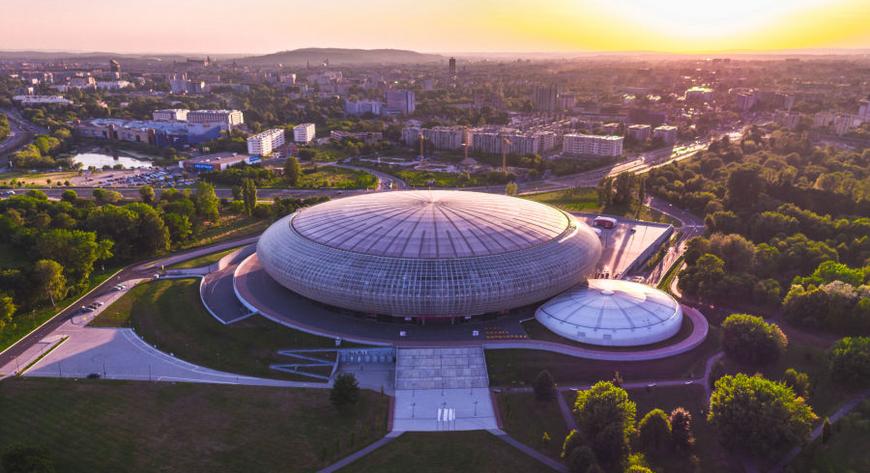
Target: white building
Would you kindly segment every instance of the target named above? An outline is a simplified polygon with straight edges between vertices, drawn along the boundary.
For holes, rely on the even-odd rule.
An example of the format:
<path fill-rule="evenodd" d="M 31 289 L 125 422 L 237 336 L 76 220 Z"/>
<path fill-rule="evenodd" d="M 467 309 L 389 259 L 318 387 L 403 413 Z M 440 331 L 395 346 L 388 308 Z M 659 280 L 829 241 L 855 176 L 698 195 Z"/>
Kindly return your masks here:
<path fill-rule="evenodd" d="M 676 126 L 666 125 L 662 125 L 653 129 L 653 138 L 661 138 L 664 143 L 668 145 L 673 145 L 677 140 L 678 134 L 677 132 L 678 130 Z"/>
<path fill-rule="evenodd" d="M 859 102 L 859 109 L 858 116 L 864 121 L 870 121 L 870 100 L 864 99 Z"/>
<path fill-rule="evenodd" d="M 248 154 L 259 156 L 270 156 L 273 150 L 285 144 L 285 137 L 283 129 L 276 128 L 267 130 L 251 136 L 247 138 L 247 148 Z"/>
<path fill-rule="evenodd" d="M 713 89 L 705 87 L 693 87 L 685 91 L 685 99 L 688 101 L 695 101 L 708 102 L 712 100 L 713 96 Z"/>
<path fill-rule="evenodd" d="M 187 121 L 187 118 L 189 111 L 188 109 L 162 109 L 153 111 L 152 116 L 153 120 L 158 121 Z"/>
<path fill-rule="evenodd" d="M 236 110 L 192 110 L 187 115 L 187 121 L 196 124 L 214 124 L 218 125 L 224 130 L 230 130 L 239 125 L 244 123 L 242 111 Z"/>
<path fill-rule="evenodd" d="M 13 97 L 13 101 L 19 102 L 23 106 L 48 105 L 71 105 L 73 102 L 59 95 L 17 95 Z"/>
<path fill-rule="evenodd" d="M 393 89 L 385 91 L 385 112 L 392 114 L 408 115 L 414 113 L 415 109 L 415 94 L 413 91 L 401 89 Z"/>
<path fill-rule="evenodd" d="M 571 155 L 585 155 L 615 157 L 621 156 L 623 149 L 623 137 L 615 136 L 607 136 L 576 134 L 568 134 L 563 136 L 563 153 Z"/>
<path fill-rule="evenodd" d="M 312 123 L 301 123 L 303 124 L 296 125 L 293 129 L 294 137 L 294 141 L 297 143 L 308 143 L 314 140 L 315 136 L 315 125 Z"/>
<path fill-rule="evenodd" d="M 800 113 L 781 110 L 777 110 L 774 115 L 774 120 L 781 126 L 787 129 L 792 130 L 796 129 L 800 123 L 801 116 Z"/>
<path fill-rule="evenodd" d="M 116 90 L 123 89 L 133 86 L 130 82 L 126 80 L 112 80 L 108 81 L 96 81 L 96 88 L 102 90 Z"/>
<path fill-rule="evenodd" d="M 651 126 L 646 124 L 635 124 L 627 127 L 627 136 L 632 138 L 637 141 L 641 142 L 646 141 L 650 137 L 651 133 Z"/>

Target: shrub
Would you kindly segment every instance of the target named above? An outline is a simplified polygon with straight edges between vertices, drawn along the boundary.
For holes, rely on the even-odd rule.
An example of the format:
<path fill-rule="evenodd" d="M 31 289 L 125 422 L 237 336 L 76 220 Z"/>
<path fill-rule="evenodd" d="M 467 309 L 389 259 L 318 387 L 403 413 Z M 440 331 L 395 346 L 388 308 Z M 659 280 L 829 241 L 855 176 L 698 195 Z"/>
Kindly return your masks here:
<path fill-rule="evenodd" d="M 777 359 L 787 346 L 787 338 L 776 324 L 767 323 L 760 317 L 744 314 L 733 314 L 726 318 L 722 325 L 723 331 L 723 348 L 727 355 L 733 359 L 745 364 L 767 363 Z"/>

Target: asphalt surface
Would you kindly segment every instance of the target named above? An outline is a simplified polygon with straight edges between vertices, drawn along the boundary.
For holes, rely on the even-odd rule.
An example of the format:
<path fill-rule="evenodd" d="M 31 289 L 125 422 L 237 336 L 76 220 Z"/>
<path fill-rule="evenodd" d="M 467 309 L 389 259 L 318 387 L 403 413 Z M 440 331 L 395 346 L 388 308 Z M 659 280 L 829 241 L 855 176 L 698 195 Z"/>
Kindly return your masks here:
<path fill-rule="evenodd" d="M 32 141 L 33 137 L 37 134 L 48 133 L 46 130 L 24 119 L 17 110 L 11 109 L 2 109 L 0 112 L 6 115 L 9 119 L 10 131 L 10 135 L 0 143 L 0 172 L 8 167 L 8 155 L 15 151 L 19 148 Z"/>
<path fill-rule="evenodd" d="M 144 278 L 152 278 L 162 265 L 168 266 L 175 263 L 256 241 L 258 237 L 247 237 L 228 241 L 205 247 L 193 249 L 145 262 L 131 265 L 123 269 L 116 275 L 97 286 L 80 300 L 65 309 L 0 354 L 0 366 L 4 366 L 22 354 L 32 345 L 38 343 L 80 312 L 80 307 L 88 305 L 108 292 L 113 291 L 112 287 L 122 281 Z"/>

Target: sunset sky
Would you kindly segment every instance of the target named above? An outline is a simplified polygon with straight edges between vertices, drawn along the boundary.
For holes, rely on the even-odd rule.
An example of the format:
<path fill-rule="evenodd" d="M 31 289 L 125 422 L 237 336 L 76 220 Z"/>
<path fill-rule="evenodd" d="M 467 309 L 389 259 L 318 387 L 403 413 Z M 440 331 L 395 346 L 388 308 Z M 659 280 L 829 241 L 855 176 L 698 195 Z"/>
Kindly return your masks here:
<path fill-rule="evenodd" d="M 857 0 L 416 0 L 253 0 L 225 2 L 218 0 L 150 0 L 142 3 L 113 0 L 30 0 L 4 3 L 0 17 L 0 50 L 53 50 L 139 52 L 264 53 L 306 47 L 398 48 L 430 52 L 512 52 L 655 51 L 684 53 L 747 50 L 757 51 L 814 48 L 870 48 L 870 0 Z"/>

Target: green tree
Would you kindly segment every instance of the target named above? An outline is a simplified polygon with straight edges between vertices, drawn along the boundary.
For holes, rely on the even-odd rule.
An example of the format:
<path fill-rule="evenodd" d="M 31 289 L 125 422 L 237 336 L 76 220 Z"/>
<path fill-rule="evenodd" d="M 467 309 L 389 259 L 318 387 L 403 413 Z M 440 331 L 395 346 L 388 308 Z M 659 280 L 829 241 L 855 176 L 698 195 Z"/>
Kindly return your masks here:
<path fill-rule="evenodd" d="M 342 410 L 349 408 L 357 403 L 360 396 L 358 383 L 355 376 L 350 373 L 342 373 L 337 376 L 330 394 L 330 401 L 337 409 Z"/>
<path fill-rule="evenodd" d="M 252 179 L 247 178 L 242 181 L 241 188 L 245 211 L 246 215 L 253 215 L 257 202 L 257 187 Z"/>
<path fill-rule="evenodd" d="M 94 263 L 106 255 L 101 250 L 102 244 L 97 242 L 96 233 L 77 230 L 53 229 L 42 233 L 36 243 L 36 253 L 40 258 L 53 260 L 63 265 L 65 277 L 76 285 L 81 285 L 86 281 L 92 270 Z"/>
<path fill-rule="evenodd" d="M 193 227 L 189 218 L 185 215 L 181 215 L 174 213 L 166 213 L 164 216 L 164 221 L 168 229 L 171 241 L 176 244 L 184 242 L 193 234 Z"/>
<path fill-rule="evenodd" d="M 776 324 L 767 323 L 761 317 L 744 314 L 732 314 L 725 319 L 721 326 L 723 330 L 722 336 L 724 352 L 730 357 L 742 363 L 749 364 L 768 363 L 777 359 L 785 349 L 788 343 L 787 337 Z"/>
<path fill-rule="evenodd" d="M 2 333 L 5 327 L 11 322 L 16 310 L 17 309 L 11 296 L 3 294 L 0 294 L 0 333 Z"/>
<path fill-rule="evenodd" d="M 744 451 L 757 456 L 770 457 L 805 441 L 817 417 L 811 408 L 785 384 L 769 380 L 758 375 L 752 376 L 740 373 L 735 375 L 726 375 L 716 381 L 711 397 L 707 420 L 715 427 L 720 441 L 723 445 L 732 450 Z"/>
<path fill-rule="evenodd" d="M 587 446 L 580 446 L 573 449 L 567 457 L 567 464 L 568 468 L 571 473 L 587 473 L 593 466 L 597 466 L 597 460 L 592 449 Z"/>
<path fill-rule="evenodd" d="M 219 209 L 220 201 L 217 196 L 213 185 L 204 181 L 197 182 L 197 188 L 195 198 L 195 204 L 197 215 L 201 218 L 208 221 L 217 221 L 219 217 Z"/>
<path fill-rule="evenodd" d="M 680 406 L 671 411 L 669 422 L 671 426 L 671 434 L 673 446 L 676 450 L 685 452 L 689 450 L 694 446 L 695 440 L 692 425 L 692 416 L 690 412 Z"/>
<path fill-rule="evenodd" d="M 114 191 L 101 188 L 97 188 L 93 190 L 92 194 L 95 200 L 100 204 L 113 203 L 119 202 L 123 197 L 119 192 Z"/>
<path fill-rule="evenodd" d="M 598 460 L 606 468 L 614 468 L 624 464 L 630 450 L 629 441 L 635 430 L 636 404 L 630 400 L 626 391 L 610 382 L 600 381 L 587 390 L 578 391 L 573 411 L 577 419 L 578 432 L 584 443 L 592 448 Z"/>
<path fill-rule="evenodd" d="M 639 441 L 642 449 L 647 452 L 661 452 L 671 443 L 672 429 L 668 416 L 662 409 L 653 409 L 646 414 L 641 420 L 638 425 Z"/>
<path fill-rule="evenodd" d="M 792 368 L 789 368 L 785 370 L 783 377 L 783 381 L 787 386 L 791 387 L 796 394 L 808 400 L 811 390 L 811 384 L 808 374 L 796 370 Z"/>
<path fill-rule="evenodd" d="M 513 181 L 506 183 L 505 190 L 505 194 L 509 196 L 516 196 L 518 193 L 518 185 Z"/>
<path fill-rule="evenodd" d="M 51 302 L 52 306 L 55 306 L 57 300 L 61 300 L 66 294 L 67 289 L 66 284 L 66 279 L 63 273 L 63 267 L 55 261 L 48 259 L 43 259 L 36 262 L 31 272 L 31 279 L 32 285 L 30 289 L 37 295 L 37 300 L 42 300 L 47 297 Z"/>
<path fill-rule="evenodd" d="M 153 187 L 149 185 L 144 185 L 139 188 L 139 192 L 140 196 L 142 202 L 149 205 L 153 205 L 156 201 L 156 195 L 155 191 Z"/>
<path fill-rule="evenodd" d="M 61 200 L 68 203 L 73 204 L 77 203 L 78 197 L 77 192 L 71 189 L 67 189 L 62 193 Z"/>
<path fill-rule="evenodd" d="M 41 448 L 17 446 L 9 449 L 0 456 L 0 463 L 5 473 L 53 473 L 56 471 L 53 463 L 47 451 Z"/>
<path fill-rule="evenodd" d="M 829 353 L 829 365 L 832 377 L 837 381 L 852 386 L 861 387 L 870 385 L 870 337 L 846 337 L 837 341 L 832 347 Z"/>
<path fill-rule="evenodd" d="M 538 401 L 548 401 L 554 399 L 556 394 L 556 387 L 552 375 L 546 370 L 542 370 L 537 376 L 534 382 L 533 386 L 535 397 Z"/>
<path fill-rule="evenodd" d="M 296 187 L 298 184 L 302 173 L 301 166 L 297 158 L 293 156 L 287 157 L 284 167 L 284 176 L 287 182 L 290 187 Z"/>

